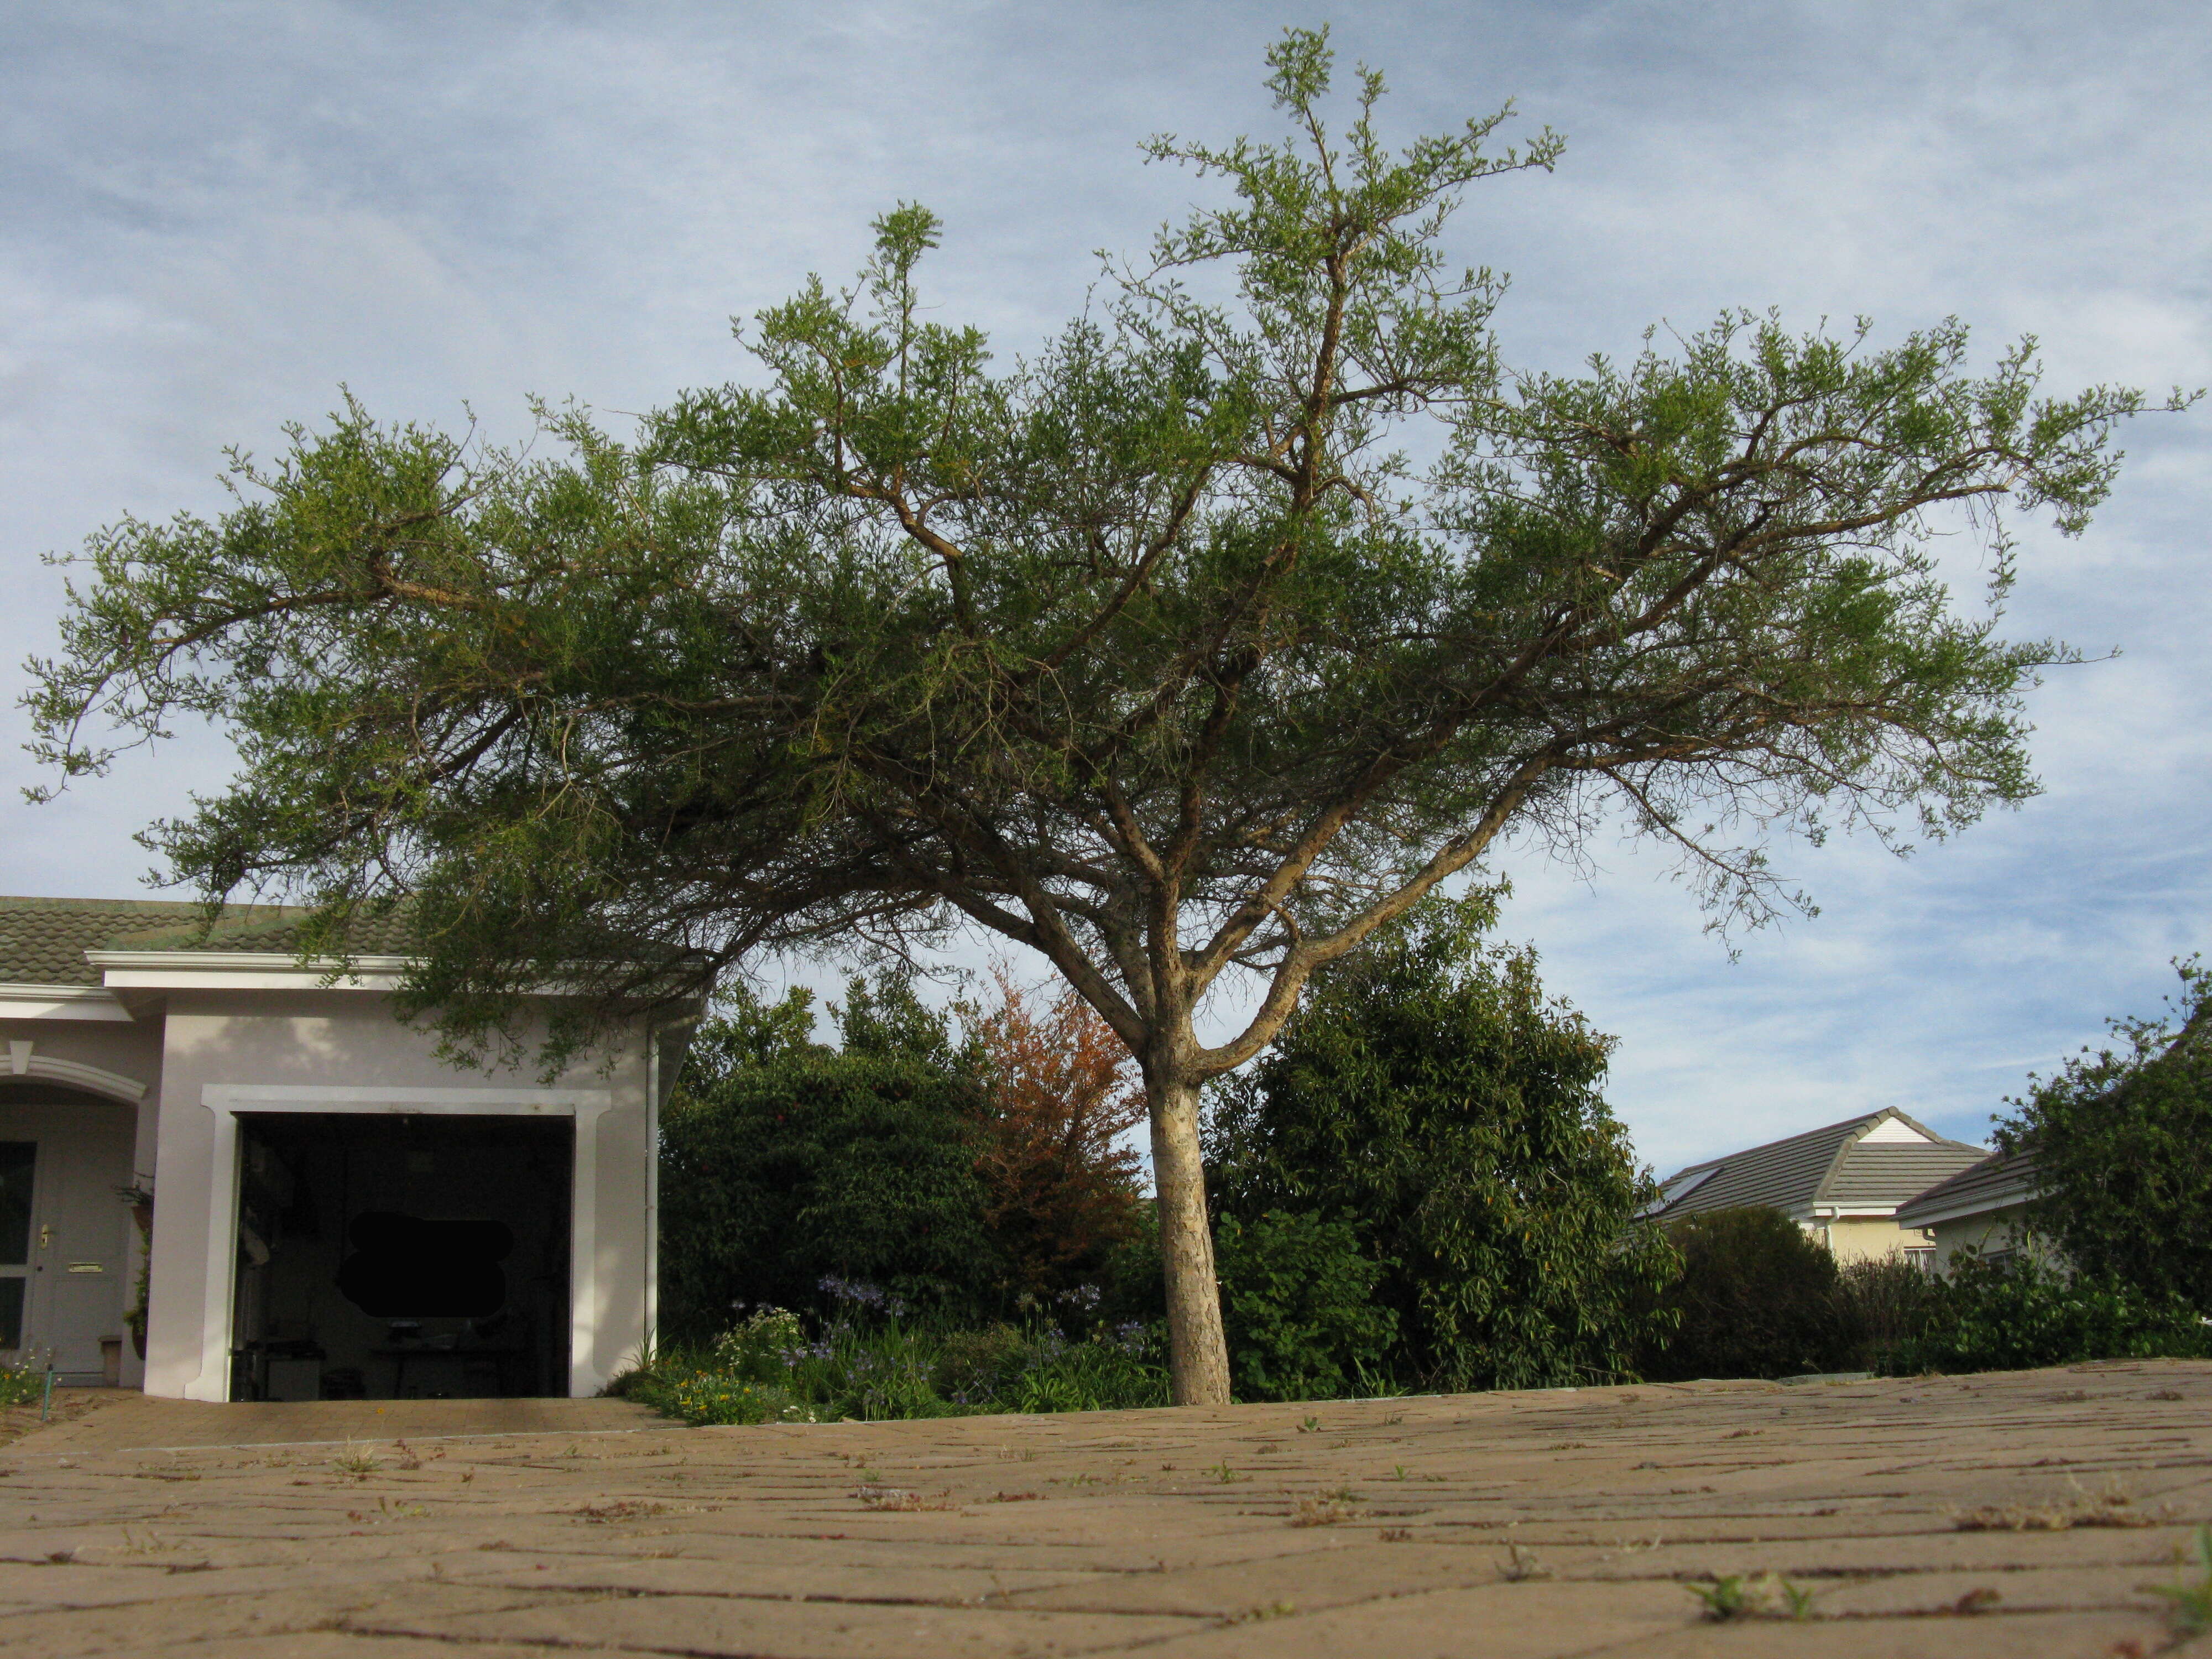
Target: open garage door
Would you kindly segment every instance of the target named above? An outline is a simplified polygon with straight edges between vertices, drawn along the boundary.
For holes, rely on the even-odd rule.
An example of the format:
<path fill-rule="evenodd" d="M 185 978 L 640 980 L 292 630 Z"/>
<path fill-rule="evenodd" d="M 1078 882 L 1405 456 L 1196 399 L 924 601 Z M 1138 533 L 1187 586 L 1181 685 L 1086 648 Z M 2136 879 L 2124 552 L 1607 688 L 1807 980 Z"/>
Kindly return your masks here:
<path fill-rule="evenodd" d="M 562 1396 L 568 1393 L 569 1267 L 574 1124 L 568 1118 L 404 1114 L 241 1113 L 237 1267 L 230 1397 L 234 1400 Z"/>

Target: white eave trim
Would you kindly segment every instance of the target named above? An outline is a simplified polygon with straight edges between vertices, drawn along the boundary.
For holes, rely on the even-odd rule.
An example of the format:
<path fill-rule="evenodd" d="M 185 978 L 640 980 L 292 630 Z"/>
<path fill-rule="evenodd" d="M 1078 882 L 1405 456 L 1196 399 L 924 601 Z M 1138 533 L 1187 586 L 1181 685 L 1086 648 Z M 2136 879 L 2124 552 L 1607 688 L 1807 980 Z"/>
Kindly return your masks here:
<path fill-rule="evenodd" d="M 1990 1214 L 2030 1202 L 2039 1195 L 2039 1188 L 2031 1182 L 2021 1182 L 1987 1190 L 1983 1193 L 1922 1209 L 1915 1206 L 1911 1225 L 1925 1228 L 1944 1223 Z"/>
<path fill-rule="evenodd" d="M 88 951 L 86 959 L 101 972 L 107 990 L 173 990 L 212 988 L 259 990 L 304 990 L 336 989 L 388 992 L 398 989 L 411 959 L 398 955 L 361 955 L 344 961 L 319 957 L 303 964 L 295 954 L 278 952 L 155 951 Z"/>
<path fill-rule="evenodd" d="M 105 988 L 27 983 L 0 983 L 0 1019 L 39 1019 L 131 1023 L 132 1016 Z"/>

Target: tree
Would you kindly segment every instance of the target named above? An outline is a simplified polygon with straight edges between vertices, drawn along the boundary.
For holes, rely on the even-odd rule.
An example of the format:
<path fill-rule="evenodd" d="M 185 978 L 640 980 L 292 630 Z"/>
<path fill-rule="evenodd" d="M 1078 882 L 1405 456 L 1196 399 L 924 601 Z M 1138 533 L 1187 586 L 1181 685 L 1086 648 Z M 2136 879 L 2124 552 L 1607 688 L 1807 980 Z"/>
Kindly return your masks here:
<path fill-rule="evenodd" d="M 1442 1390 L 1568 1385 L 1630 1371 L 1652 1301 L 1679 1265 L 1662 1237 L 1635 1221 L 1653 1190 L 1599 1091 L 1612 1044 L 1571 1011 L 1544 998 L 1532 952 L 1478 946 L 1494 908 L 1480 896 L 1417 926 L 1399 925 L 1364 956 L 1331 971 L 1260 1065 L 1222 1087 L 1208 1136 L 1220 1210 L 1248 1227 L 1273 1213 L 1345 1218 L 1370 1260 L 1385 1264 L 1374 1296 L 1395 1314 L 1401 1374 Z"/>
<path fill-rule="evenodd" d="M 2030 1206 L 2029 1224 L 2056 1243 L 2071 1267 L 2092 1282 L 2124 1286 L 2144 1297 L 2179 1298 L 2200 1309 L 2212 1307 L 2212 976 L 2194 959 L 2179 966 L 2183 988 L 2172 1018 L 2114 1020 L 2111 1027 L 2118 1044 L 2068 1059 L 2058 1076 L 2039 1080 L 1997 1125 L 1996 1139 L 2007 1152 L 2033 1152 L 2041 1196 Z"/>
<path fill-rule="evenodd" d="M 995 1301 L 1002 1271 L 984 1221 L 985 1189 L 976 1173 L 981 1106 L 975 1079 L 941 1060 L 951 1050 L 945 1025 L 894 975 L 871 985 L 854 978 L 839 1014 L 842 1051 L 812 1042 L 809 994 L 795 989 L 781 1003 L 765 1006 L 734 986 L 701 1030 L 663 1121 L 662 1257 L 670 1329 L 690 1339 L 709 1340 L 730 1325 L 738 1307 L 757 1302 L 797 1309 L 817 1303 L 824 1275 L 871 1283 L 919 1309 L 972 1315 Z"/>
<path fill-rule="evenodd" d="M 1129 1052 L 1103 1019 L 1071 990 L 1063 990 L 1040 1014 L 1032 1012 L 1029 996 L 1000 969 L 997 1006 L 974 1019 L 974 1036 L 986 1080 L 978 1170 L 987 1194 L 984 1219 L 1018 1291 L 1046 1298 L 1098 1281 L 1117 1248 L 1129 1243 L 1137 1227 L 1139 1159 L 1121 1138 L 1144 1120 L 1144 1096 L 1128 1084 Z"/>
<path fill-rule="evenodd" d="M 1332 133 L 1326 33 L 1290 30 L 1267 57 L 1284 141 L 1148 146 L 1227 186 L 1035 356 L 995 370 L 980 331 L 926 320 L 917 271 L 940 226 L 917 204 L 887 212 L 860 283 L 836 291 L 817 280 L 757 319 L 754 382 L 686 393 L 620 441 L 576 407 L 545 408 L 543 445 L 511 452 L 345 407 L 269 466 L 235 458 L 239 504 L 217 521 L 123 522 L 91 538 L 57 659 L 34 665 L 38 750 L 71 778 L 184 711 L 227 723 L 244 763 L 234 786 L 149 833 L 174 878 L 219 896 L 278 889 L 319 907 L 304 948 L 338 949 L 362 908 L 411 902 L 423 946 L 402 1003 L 436 1015 L 465 1055 L 498 1039 L 530 986 L 572 987 L 554 1049 L 583 1042 L 609 1011 L 678 1002 L 757 951 L 925 947 L 957 927 L 989 930 L 1042 955 L 1130 1048 L 1146 1089 L 1177 1401 L 1219 1401 L 1229 1388 L 1199 1148 L 1200 1087 L 1261 1052 L 1320 970 L 1497 852 L 1504 835 L 1571 854 L 1608 815 L 1678 846 L 1721 911 L 1756 920 L 1786 901 L 1759 850 L 1773 833 L 1911 818 L 1939 835 L 2033 793 L 2019 693 L 2058 647 L 2002 641 L 1994 611 L 2014 569 L 1999 507 L 2046 508 L 2077 533 L 2115 476 L 2112 428 L 2144 403 L 2130 390 L 2042 398 L 2031 343 L 1971 374 L 1966 330 L 1950 322 L 1884 348 L 1746 314 L 1576 375 L 1506 374 L 1490 327 L 1503 280 L 1448 264 L 1442 238 L 1469 186 L 1558 160 L 1555 135 L 1493 150 L 1509 109 L 1392 152 L 1378 128 L 1382 77 L 1362 70 L 1350 125 Z M 1991 611 L 1955 611 L 1928 549 L 1962 508 L 1993 551 Z M 1198 1035 L 1207 1000 L 1249 1015 L 1218 1043 Z"/>

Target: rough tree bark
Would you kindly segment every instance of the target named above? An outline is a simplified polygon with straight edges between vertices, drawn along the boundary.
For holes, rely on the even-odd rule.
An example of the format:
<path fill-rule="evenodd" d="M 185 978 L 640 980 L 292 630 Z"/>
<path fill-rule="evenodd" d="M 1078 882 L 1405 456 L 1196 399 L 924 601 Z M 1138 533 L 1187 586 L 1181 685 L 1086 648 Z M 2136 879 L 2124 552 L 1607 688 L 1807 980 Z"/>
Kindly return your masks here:
<path fill-rule="evenodd" d="M 1172 1056 L 1144 1065 L 1170 1331 L 1171 1396 L 1177 1405 L 1225 1405 L 1231 1400 L 1228 1358 L 1220 1308 L 1199 1132 L 1200 1088 Z"/>

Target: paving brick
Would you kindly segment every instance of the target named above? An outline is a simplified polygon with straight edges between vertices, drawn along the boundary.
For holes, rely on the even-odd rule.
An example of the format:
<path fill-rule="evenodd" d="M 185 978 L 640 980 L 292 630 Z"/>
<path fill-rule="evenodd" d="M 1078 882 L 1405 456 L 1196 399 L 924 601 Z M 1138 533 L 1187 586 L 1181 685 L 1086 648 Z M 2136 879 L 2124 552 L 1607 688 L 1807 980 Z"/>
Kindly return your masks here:
<path fill-rule="evenodd" d="M 405 1408 L 216 1407 L 73 1393 L 63 1418 L 0 1449 L 0 1644 L 13 1654 L 495 1659 L 569 1644 L 600 1650 L 896 1659 L 1157 1647 L 1197 1655 L 1551 1655 L 2096 1656 L 2161 1650 L 2172 1634 L 2154 1584 L 2179 1583 L 2194 1526 L 2212 1518 L 2212 1364 L 2148 1362 L 1996 1376 L 1791 1388 L 1751 1382 L 1066 1416 L 693 1430 L 660 1423 L 618 1401 L 402 1402 Z M 1767 1574 L 1811 1592 L 1808 1619 L 1707 1622 L 1689 1586 Z"/>

